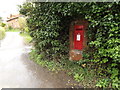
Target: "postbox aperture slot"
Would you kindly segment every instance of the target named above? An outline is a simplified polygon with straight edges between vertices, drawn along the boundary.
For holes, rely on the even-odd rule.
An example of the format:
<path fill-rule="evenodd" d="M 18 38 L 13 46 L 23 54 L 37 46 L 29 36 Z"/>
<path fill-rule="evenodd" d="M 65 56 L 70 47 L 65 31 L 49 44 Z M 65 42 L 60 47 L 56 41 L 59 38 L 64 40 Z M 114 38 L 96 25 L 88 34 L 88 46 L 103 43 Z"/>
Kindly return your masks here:
<path fill-rule="evenodd" d="M 78 28 L 75 30 L 84 30 L 82 28 Z"/>

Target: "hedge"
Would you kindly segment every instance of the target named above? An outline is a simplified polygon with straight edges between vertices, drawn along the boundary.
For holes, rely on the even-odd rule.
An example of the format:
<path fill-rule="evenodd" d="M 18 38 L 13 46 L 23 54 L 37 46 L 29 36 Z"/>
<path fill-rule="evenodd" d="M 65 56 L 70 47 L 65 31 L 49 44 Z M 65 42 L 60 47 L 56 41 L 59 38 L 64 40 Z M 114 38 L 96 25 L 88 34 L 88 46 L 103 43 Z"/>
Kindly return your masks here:
<path fill-rule="evenodd" d="M 96 72 L 103 76 L 108 76 L 109 78 L 104 79 L 99 82 L 98 86 L 101 87 L 105 87 L 101 83 L 105 83 L 106 81 L 109 85 L 104 85 L 106 87 L 110 85 L 110 84 L 114 88 L 118 88 L 120 84 L 120 55 L 120 38 L 119 40 L 120 34 L 120 6 L 120 2 L 116 3 L 114 2 L 110 3 L 96 2 L 86 3 L 80 2 L 74 3 L 72 2 L 68 3 L 63 3 L 47 2 L 45 3 L 41 2 L 39 3 L 27 3 L 20 6 L 20 13 L 27 16 L 28 17 L 27 22 L 30 30 L 30 34 L 33 38 L 34 44 L 35 42 L 35 47 L 38 54 L 44 53 L 45 55 L 44 59 L 55 60 L 59 61 L 64 57 L 68 57 L 69 47 L 69 27 L 71 22 L 75 20 L 81 19 L 85 19 L 88 20 L 89 24 L 87 32 L 89 50 L 85 51 L 84 52 L 84 59 L 87 65 L 96 69 Z"/>

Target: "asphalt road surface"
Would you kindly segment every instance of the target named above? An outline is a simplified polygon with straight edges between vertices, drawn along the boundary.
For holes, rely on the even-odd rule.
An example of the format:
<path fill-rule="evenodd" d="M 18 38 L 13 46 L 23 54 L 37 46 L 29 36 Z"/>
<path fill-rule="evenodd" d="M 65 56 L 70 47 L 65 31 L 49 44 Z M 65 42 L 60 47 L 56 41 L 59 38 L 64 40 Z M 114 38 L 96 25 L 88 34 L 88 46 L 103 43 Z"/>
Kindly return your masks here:
<path fill-rule="evenodd" d="M 69 77 L 65 74 L 63 72 L 59 72 L 58 74 L 51 72 L 45 68 L 41 67 L 35 63 L 33 61 L 29 60 L 29 56 L 28 53 L 30 52 L 31 46 L 27 46 L 23 44 L 23 39 L 19 34 L 19 32 L 7 32 L 6 34 L 6 38 L 3 40 L 2 40 L 0 48 L 0 88 L 65 88 L 72 87 L 72 85 L 76 82 L 70 78 L 72 77 Z"/>

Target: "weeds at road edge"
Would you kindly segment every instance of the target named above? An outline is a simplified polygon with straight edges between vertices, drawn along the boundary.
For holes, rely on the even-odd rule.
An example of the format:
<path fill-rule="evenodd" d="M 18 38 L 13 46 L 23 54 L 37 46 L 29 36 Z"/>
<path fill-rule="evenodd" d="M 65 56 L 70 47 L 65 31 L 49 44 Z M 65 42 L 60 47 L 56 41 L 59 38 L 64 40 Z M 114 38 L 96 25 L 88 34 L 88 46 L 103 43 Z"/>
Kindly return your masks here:
<path fill-rule="evenodd" d="M 75 80 L 81 84 L 86 88 L 93 88 L 97 87 L 95 86 L 97 81 L 97 77 L 93 70 L 91 70 L 87 68 L 82 65 L 81 67 L 79 63 L 81 62 L 70 61 L 65 59 L 61 60 L 62 61 L 58 63 L 58 62 L 48 60 L 44 60 L 44 56 L 45 55 L 41 54 L 38 55 L 34 49 L 30 52 L 30 59 L 34 61 L 38 64 L 43 67 L 46 67 L 51 71 L 57 72 L 62 71 L 66 71 L 68 75 L 73 77 Z"/>

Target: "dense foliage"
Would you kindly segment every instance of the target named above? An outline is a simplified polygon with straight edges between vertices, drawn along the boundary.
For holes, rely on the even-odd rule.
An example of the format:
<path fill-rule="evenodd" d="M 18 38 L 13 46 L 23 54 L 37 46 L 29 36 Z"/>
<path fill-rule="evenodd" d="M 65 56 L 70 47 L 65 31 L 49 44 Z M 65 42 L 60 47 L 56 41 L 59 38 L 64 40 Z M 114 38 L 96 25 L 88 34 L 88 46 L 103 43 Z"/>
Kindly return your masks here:
<path fill-rule="evenodd" d="M 101 75 L 102 76 L 109 77 L 111 78 L 105 78 L 100 80 L 97 84 L 97 86 L 102 87 L 106 87 L 111 86 L 115 88 L 118 88 L 120 84 L 120 70 L 120 44 L 119 46 L 120 41 L 119 36 L 120 38 L 120 3 L 68 3 L 53 3 L 55 2 L 48 3 L 44 3 L 40 2 L 42 3 L 28 3 L 21 6 L 20 13 L 27 16 L 29 18 L 27 19 L 29 30 L 30 28 L 30 34 L 33 38 L 35 45 L 36 50 L 38 54 L 43 54 L 45 57 L 42 59 L 56 60 L 60 60 L 64 56 L 68 56 L 69 47 L 69 26 L 71 22 L 72 21 L 80 19 L 85 19 L 89 21 L 89 26 L 87 31 L 88 41 L 89 50 L 84 51 L 84 60 L 87 65 L 92 67 L 92 68 L 97 70 L 95 71 Z"/>

